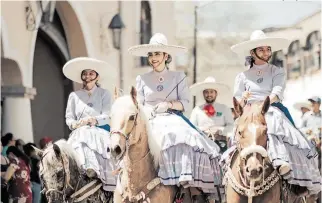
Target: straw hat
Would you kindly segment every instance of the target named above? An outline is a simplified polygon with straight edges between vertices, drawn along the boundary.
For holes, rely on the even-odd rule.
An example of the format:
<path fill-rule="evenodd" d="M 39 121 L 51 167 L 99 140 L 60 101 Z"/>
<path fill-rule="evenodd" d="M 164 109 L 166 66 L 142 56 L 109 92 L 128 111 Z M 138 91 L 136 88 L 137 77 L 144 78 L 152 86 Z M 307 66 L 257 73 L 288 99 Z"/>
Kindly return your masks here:
<path fill-rule="evenodd" d="M 66 77 L 75 82 L 79 83 L 83 83 L 81 76 L 82 71 L 88 69 L 96 71 L 99 75 L 100 77 L 99 81 L 101 82 L 105 80 L 108 80 L 108 77 L 112 79 L 113 78 L 113 74 L 114 72 L 112 67 L 107 63 L 103 61 L 91 58 L 85 57 L 79 57 L 71 60 L 66 63 L 63 68 L 63 73 Z"/>
<path fill-rule="evenodd" d="M 294 109 L 299 110 L 297 111 L 301 111 L 301 107 L 302 109 L 303 107 L 309 109 L 311 108 L 311 103 L 308 101 L 304 101 L 300 102 L 297 102 L 293 105 Z"/>
<path fill-rule="evenodd" d="M 167 53 L 171 55 L 175 55 L 186 52 L 187 50 L 185 47 L 173 45 L 168 45 L 168 41 L 164 34 L 159 33 L 155 33 L 151 38 L 149 44 L 146 44 L 138 45 L 131 47 L 128 49 L 129 53 L 136 56 L 147 57 L 149 52 L 163 52 Z"/>
<path fill-rule="evenodd" d="M 218 95 L 216 101 L 218 101 L 224 103 L 228 100 L 226 99 L 229 98 L 232 94 L 230 89 L 229 86 L 226 85 L 221 83 L 216 82 L 216 79 L 213 77 L 208 77 L 202 82 L 196 83 L 190 86 L 190 90 L 192 95 L 195 96 L 200 96 L 203 92 L 204 90 L 209 89 L 213 89 L 217 91 Z"/>
<path fill-rule="evenodd" d="M 261 30 L 257 30 L 251 33 L 250 40 L 242 42 L 232 46 L 231 49 L 234 52 L 239 55 L 245 56 L 249 56 L 250 55 L 250 51 L 255 48 L 265 46 L 270 46 L 273 52 L 289 47 L 290 42 L 288 39 L 275 37 L 267 37 L 265 33 Z"/>

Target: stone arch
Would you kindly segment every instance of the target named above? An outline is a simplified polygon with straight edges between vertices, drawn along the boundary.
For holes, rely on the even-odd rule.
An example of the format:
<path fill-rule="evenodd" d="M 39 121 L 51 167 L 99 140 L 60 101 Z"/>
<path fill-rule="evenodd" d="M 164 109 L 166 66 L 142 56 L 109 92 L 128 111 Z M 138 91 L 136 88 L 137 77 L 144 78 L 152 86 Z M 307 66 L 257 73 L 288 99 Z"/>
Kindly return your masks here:
<path fill-rule="evenodd" d="M 1 86 L 22 86 L 23 82 L 22 80 L 22 76 L 20 66 L 16 60 L 16 54 L 11 48 L 9 43 L 8 34 L 7 28 L 5 20 L 1 17 Z"/>
<path fill-rule="evenodd" d="M 69 50 L 71 58 L 82 56 L 88 56 L 90 57 L 94 55 L 94 49 L 91 38 L 89 26 L 86 23 L 84 12 L 81 11 L 81 8 L 77 2 L 69 1 L 70 2 L 64 1 L 57 1 L 56 5 L 56 9 L 58 14 L 60 18 L 65 32 Z"/>

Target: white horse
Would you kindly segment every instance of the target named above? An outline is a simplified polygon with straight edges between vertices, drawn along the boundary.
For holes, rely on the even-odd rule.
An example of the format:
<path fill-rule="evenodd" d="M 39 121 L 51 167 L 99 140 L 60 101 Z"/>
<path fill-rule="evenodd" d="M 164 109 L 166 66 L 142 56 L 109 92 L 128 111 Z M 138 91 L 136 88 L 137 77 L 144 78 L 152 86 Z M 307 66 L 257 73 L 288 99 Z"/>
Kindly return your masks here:
<path fill-rule="evenodd" d="M 73 202 L 90 203 L 105 203 L 111 201 L 112 193 L 104 191 L 102 188 L 102 183 L 98 180 L 89 178 L 81 172 L 78 158 L 73 148 L 64 140 L 60 140 L 43 150 L 35 148 L 41 159 L 39 169 L 40 175 L 43 185 L 43 191 L 47 198 L 49 203 Z"/>

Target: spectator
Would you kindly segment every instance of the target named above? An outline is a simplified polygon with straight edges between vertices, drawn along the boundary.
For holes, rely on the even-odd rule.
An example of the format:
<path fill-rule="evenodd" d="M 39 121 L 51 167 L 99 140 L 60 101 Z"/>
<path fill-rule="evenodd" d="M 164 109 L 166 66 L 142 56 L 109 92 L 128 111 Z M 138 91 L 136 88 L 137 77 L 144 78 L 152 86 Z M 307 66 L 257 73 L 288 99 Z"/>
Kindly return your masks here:
<path fill-rule="evenodd" d="M 7 155 L 9 159 L 10 163 L 10 164 L 6 172 L 4 180 L 7 185 L 10 179 L 11 180 L 9 186 L 8 190 L 9 196 L 9 202 L 12 203 L 32 203 L 32 198 L 30 178 L 30 167 L 29 163 L 30 161 L 28 157 L 21 151 L 16 147 L 14 146 L 10 146 L 7 151 Z"/>
<path fill-rule="evenodd" d="M 22 139 L 18 139 L 17 141 L 16 139 L 15 145 L 17 148 L 23 152 L 24 152 L 23 147 L 25 144 L 25 143 Z"/>
<path fill-rule="evenodd" d="M 1 152 L 3 156 L 7 156 L 6 152 L 8 148 L 8 147 L 13 146 L 15 146 L 15 141 L 14 137 L 12 133 L 9 133 L 5 134 L 2 138 L 1 136 L 1 141 L 3 148 Z"/>
<path fill-rule="evenodd" d="M 52 138 L 45 136 L 47 137 L 43 137 L 39 142 L 40 149 L 42 149 L 42 150 L 46 148 L 47 146 L 52 144 L 53 141 Z"/>
<path fill-rule="evenodd" d="M 1 154 L 1 183 L 4 179 L 3 178 L 5 177 L 6 171 L 9 165 L 9 161 L 7 157 L 6 157 Z M 7 203 L 9 202 L 9 198 L 8 194 L 7 187 L 4 183 L 4 185 L 1 184 L 1 202 L 3 203 Z M 1 148 L 0 150 L 2 151 L 2 142 L 0 146 Z"/>
<path fill-rule="evenodd" d="M 22 147 L 26 155 L 30 158 L 31 164 L 31 171 L 30 175 L 32 194 L 32 202 L 35 203 L 40 203 L 41 201 L 41 184 L 39 174 L 39 157 L 38 157 L 34 148 L 36 145 L 32 143 L 28 143 Z"/>

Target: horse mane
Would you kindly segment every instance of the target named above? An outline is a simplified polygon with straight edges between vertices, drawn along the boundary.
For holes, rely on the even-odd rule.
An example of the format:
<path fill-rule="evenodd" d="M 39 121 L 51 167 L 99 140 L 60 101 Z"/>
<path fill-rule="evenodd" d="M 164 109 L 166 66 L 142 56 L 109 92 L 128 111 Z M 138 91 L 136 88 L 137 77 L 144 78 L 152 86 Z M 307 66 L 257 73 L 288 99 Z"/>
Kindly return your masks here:
<path fill-rule="evenodd" d="M 159 164 L 159 160 L 162 140 L 160 140 L 161 136 L 155 135 L 152 132 L 151 127 L 148 120 L 148 115 L 147 117 L 148 112 L 146 108 L 143 105 L 139 104 L 138 106 L 139 112 L 139 116 L 144 124 L 147 132 L 148 139 L 148 143 L 151 155 L 153 156 L 154 165 L 155 169 L 157 169 Z M 116 112 L 114 113 L 120 112 L 133 111 L 137 112 L 136 106 L 135 105 L 132 100 L 131 96 L 128 95 L 117 98 L 112 106 L 111 113 Z"/>
<path fill-rule="evenodd" d="M 254 102 L 250 108 L 249 107 L 247 111 L 244 111 L 240 118 L 239 117 L 238 122 L 244 122 L 242 123 L 250 122 L 256 120 L 260 122 L 261 124 L 266 125 L 265 116 L 261 113 L 262 107 L 262 102 Z"/>
<path fill-rule="evenodd" d="M 44 154 L 46 154 L 46 158 L 43 161 L 46 163 L 44 164 L 54 165 L 57 160 L 55 153 L 52 151 L 54 151 L 53 146 L 55 144 L 60 148 L 61 152 L 65 154 L 68 158 L 74 160 L 79 168 L 80 166 L 80 162 L 74 150 L 71 145 L 69 145 L 65 139 L 60 139 L 45 149 Z"/>

